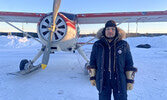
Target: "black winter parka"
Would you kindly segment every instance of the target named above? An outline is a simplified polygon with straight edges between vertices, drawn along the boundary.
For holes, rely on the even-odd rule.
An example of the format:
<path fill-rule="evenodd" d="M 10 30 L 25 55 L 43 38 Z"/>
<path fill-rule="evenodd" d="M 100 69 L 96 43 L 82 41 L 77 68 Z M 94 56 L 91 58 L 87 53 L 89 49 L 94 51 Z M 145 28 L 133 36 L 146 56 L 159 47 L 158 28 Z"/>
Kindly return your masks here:
<path fill-rule="evenodd" d="M 114 46 L 110 47 L 113 48 L 114 52 L 113 56 L 109 55 L 110 56 L 114 59 L 112 63 L 112 66 L 109 64 L 112 62 L 110 62 L 107 64 L 106 65 L 104 60 L 109 56 L 105 54 L 110 54 L 105 52 L 105 50 L 107 45 L 109 49 L 109 44 L 108 46 L 107 41 L 104 36 L 101 36 L 99 40 L 95 42 L 92 48 L 92 50 L 90 58 L 90 66 L 95 67 L 96 71 L 96 86 L 100 93 L 102 91 L 103 87 L 104 75 L 105 67 L 107 66 L 113 67 L 112 68 L 113 70 L 116 75 L 114 76 L 116 80 L 118 91 L 118 93 L 126 93 L 127 89 L 126 74 L 124 73 L 128 70 L 133 68 L 133 62 L 132 57 L 128 43 L 126 41 L 122 40 L 122 38 L 119 31 L 119 34 L 115 41 Z"/>

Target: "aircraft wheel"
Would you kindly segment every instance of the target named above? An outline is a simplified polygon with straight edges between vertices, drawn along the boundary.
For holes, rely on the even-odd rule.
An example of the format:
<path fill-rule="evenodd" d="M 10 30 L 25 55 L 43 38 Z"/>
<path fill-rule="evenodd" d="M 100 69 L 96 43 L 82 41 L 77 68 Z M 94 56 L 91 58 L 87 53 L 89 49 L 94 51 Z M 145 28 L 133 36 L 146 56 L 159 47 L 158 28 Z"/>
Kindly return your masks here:
<path fill-rule="evenodd" d="M 26 59 L 22 59 L 24 60 L 21 60 L 19 68 L 21 69 L 19 70 L 25 70 L 25 64 L 29 63 L 28 62 L 28 60 Z"/>
<path fill-rule="evenodd" d="M 90 63 L 86 63 L 84 69 L 84 74 L 87 75 L 88 75 L 88 72 L 87 67 L 89 64 Z"/>

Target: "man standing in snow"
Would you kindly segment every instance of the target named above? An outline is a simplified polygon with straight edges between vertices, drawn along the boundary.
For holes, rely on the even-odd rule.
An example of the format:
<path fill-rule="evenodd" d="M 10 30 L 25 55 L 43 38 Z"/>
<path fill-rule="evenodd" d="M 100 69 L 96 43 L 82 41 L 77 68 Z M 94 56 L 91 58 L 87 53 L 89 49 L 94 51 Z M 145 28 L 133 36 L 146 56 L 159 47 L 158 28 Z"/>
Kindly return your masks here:
<path fill-rule="evenodd" d="M 111 100 L 111 95 L 113 91 L 114 100 L 127 100 L 127 90 L 132 90 L 133 88 L 134 79 L 134 75 L 137 70 L 134 66 L 133 68 L 133 62 L 129 46 L 127 42 L 122 39 L 125 38 L 125 32 L 116 26 L 116 25 L 115 21 L 111 20 L 109 20 L 105 25 L 105 27 L 98 31 L 97 35 L 97 39 L 98 37 L 100 39 L 94 43 L 91 54 L 90 59 L 90 65 L 88 66 L 87 67 L 90 73 L 90 80 L 92 85 L 97 87 L 97 88 L 99 92 L 99 100 Z"/>

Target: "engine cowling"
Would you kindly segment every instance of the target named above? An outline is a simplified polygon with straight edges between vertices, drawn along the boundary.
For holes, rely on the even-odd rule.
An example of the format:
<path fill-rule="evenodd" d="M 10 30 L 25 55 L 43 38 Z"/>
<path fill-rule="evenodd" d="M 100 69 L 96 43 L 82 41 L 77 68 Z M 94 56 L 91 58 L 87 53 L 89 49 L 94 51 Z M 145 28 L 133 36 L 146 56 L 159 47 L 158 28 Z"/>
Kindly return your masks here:
<path fill-rule="evenodd" d="M 48 39 L 49 33 L 50 32 L 48 28 L 50 28 L 52 24 L 52 13 L 49 14 L 42 18 L 39 24 L 38 25 L 38 33 L 40 34 L 38 34 L 41 39 L 45 41 L 49 40 Z M 66 35 L 67 31 L 67 26 L 65 20 L 58 14 L 57 18 L 56 19 L 56 23 L 55 21 L 56 25 L 56 28 L 52 38 L 52 41 L 55 42 L 59 41 Z"/>
<path fill-rule="evenodd" d="M 56 24 L 55 32 L 53 33 L 52 42 L 52 47 L 57 47 L 61 49 L 62 50 L 66 50 L 68 48 L 72 48 L 73 45 L 76 44 L 77 38 L 77 31 L 75 26 L 75 22 L 72 21 L 67 18 L 67 17 L 60 13 L 58 13 L 55 24 Z M 51 13 L 49 14 L 48 14 L 42 18 L 40 22 L 38 24 L 38 36 L 42 41 L 45 45 L 47 43 L 49 34 L 50 32 L 48 28 L 50 28 L 52 24 L 52 13 Z"/>

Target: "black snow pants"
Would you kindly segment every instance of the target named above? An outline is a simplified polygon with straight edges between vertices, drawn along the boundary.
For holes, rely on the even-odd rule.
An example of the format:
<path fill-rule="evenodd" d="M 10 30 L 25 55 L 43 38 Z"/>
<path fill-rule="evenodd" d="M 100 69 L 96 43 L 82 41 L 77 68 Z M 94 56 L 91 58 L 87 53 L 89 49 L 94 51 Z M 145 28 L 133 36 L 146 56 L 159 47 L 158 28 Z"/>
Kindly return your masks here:
<path fill-rule="evenodd" d="M 99 100 L 111 100 L 111 94 L 113 94 L 114 100 L 127 100 L 127 93 L 123 93 L 119 92 L 121 93 L 118 92 L 116 80 L 115 80 L 113 76 L 111 79 L 106 79 L 104 78 L 103 88 L 101 93 L 99 93 Z"/>

